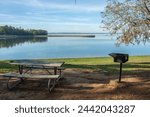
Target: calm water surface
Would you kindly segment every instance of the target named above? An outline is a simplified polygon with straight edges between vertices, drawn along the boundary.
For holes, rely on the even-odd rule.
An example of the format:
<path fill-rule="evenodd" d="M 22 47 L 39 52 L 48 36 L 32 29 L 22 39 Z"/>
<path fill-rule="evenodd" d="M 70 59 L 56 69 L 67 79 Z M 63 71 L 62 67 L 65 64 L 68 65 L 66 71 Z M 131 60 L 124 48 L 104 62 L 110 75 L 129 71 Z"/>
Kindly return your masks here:
<path fill-rule="evenodd" d="M 0 58 L 1 60 L 10 59 L 26 59 L 45 58 L 64 58 L 83 57 L 95 57 L 108 56 L 109 53 L 116 52 L 127 53 L 130 55 L 150 55 L 150 43 L 146 43 L 145 46 L 142 42 L 140 45 L 128 45 L 130 46 L 121 45 L 120 47 L 116 47 L 114 39 L 111 39 L 108 35 L 104 34 L 96 34 L 96 38 L 84 38 L 74 37 L 76 38 L 70 37 L 62 37 L 64 38 L 58 37 L 56 38 L 54 37 L 34 39 L 24 39 L 22 38 L 18 39 L 0 40 Z"/>

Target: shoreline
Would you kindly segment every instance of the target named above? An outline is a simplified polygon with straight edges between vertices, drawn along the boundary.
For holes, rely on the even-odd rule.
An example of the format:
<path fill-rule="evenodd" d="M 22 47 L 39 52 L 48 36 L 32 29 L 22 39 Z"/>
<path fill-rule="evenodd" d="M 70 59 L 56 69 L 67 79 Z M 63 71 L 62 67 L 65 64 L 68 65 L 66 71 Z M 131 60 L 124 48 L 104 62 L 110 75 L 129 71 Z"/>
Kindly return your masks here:
<path fill-rule="evenodd" d="M 94 35 L 81 34 L 49 34 L 48 37 L 89 37 L 94 38 L 96 36 Z"/>
<path fill-rule="evenodd" d="M 69 59 L 67 60 L 71 59 L 69 60 L 74 59 L 100 59 L 109 58 L 113 58 L 109 56 L 109 55 L 107 56 L 100 56 L 86 57 L 69 57 L 55 58 L 29 58 L 29 60 L 66 60 Z M 136 58 L 141 57 L 139 58 L 144 57 L 150 57 L 150 55 L 129 55 L 129 60 L 131 56 L 131 58 L 133 58 L 138 57 Z M 0 63 L 1 61 L 5 61 L 18 60 L 26 60 L 26 58 L 21 58 L 17 59 L 0 59 Z"/>
<path fill-rule="evenodd" d="M 0 35 L 0 39 L 6 39 L 15 38 L 26 37 L 30 38 L 31 36 L 31 38 L 38 37 L 86 37 L 93 38 L 96 36 L 93 34 L 50 34 L 46 35 Z"/>

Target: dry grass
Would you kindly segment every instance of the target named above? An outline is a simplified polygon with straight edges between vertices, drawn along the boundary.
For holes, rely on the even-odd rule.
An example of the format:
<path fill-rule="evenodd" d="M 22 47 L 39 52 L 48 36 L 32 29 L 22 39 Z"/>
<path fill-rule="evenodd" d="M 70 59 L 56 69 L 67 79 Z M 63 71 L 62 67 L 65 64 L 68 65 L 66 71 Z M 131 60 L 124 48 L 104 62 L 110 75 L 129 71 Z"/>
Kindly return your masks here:
<path fill-rule="evenodd" d="M 114 100 L 131 99 L 137 100 L 146 99 L 150 99 L 150 80 L 149 78 L 150 74 L 144 73 L 146 74 L 138 75 L 123 75 L 122 81 L 123 82 L 118 84 L 116 81 L 118 76 L 118 74 L 114 75 L 107 75 L 102 72 L 104 71 L 98 71 L 90 69 L 70 68 L 69 68 L 64 71 L 64 76 L 65 78 L 59 81 L 54 90 L 50 93 L 48 92 L 47 87 L 47 80 L 43 80 L 29 79 L 12 91 L 8 91 L 6 88 L 6 79 L 2 78 L 0 78 L 0 99 L 5 100 L 9 99 L 16 100 L 22 100 L 20 99 L 30 100 L 28 99 L 35 100 L 39 99 L 42 100 L 77 100 L 81 99 L 88 100 L 90 99 L 95 100 L 107 99 Z M 37 71 L 40 72 L 42 71 Z"/>

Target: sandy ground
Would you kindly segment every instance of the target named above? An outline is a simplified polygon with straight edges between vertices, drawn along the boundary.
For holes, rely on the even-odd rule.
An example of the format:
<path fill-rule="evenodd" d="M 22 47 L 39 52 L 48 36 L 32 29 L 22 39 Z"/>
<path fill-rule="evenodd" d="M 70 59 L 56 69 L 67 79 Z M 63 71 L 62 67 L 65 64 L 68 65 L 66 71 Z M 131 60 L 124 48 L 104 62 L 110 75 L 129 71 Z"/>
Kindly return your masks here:
<path fill-rule="evenodd" d="M 119 84 L 114 81 L 118 78 L 118 74 L 115 76 L 109 76 L 105 75 L 99 71 L 86 70 L 80 69 L 68 69 L 64 70 L 64 78 L 59 81 L 55 87 L 55 89 L 50 93 L 48 92 L 47 85 L 47 79 L 26 79 L 23 84 L 22 84 L 18 86 L 13 90 L 12 91 L 8 91 L 6 87 L 6 83 L 7 79 L 5 78 L 0 77 L 0 99 L 3 100 L 77 100 L 81 99 L 88 100 L 94 100 L 109 99 L 113 100 L 118 99 L 118 100 L 123 99 L 132 99 L 136 100 L 141 99 L 150 99 L 150 82 L 149 75 L 141 77 L 136 76 L 123 76 L 122 80 L 123 82 Z M 40 72 L 42 71 L 38 71 L 38 73 Z"/>

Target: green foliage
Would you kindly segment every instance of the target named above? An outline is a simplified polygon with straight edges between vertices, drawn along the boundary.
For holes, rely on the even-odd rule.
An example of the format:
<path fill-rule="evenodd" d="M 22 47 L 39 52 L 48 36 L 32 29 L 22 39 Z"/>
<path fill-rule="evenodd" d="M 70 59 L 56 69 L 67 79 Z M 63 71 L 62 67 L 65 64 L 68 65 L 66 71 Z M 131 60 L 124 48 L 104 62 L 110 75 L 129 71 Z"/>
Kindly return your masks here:
<path fill-rule="evenodd" d="M 26 30 L 21 28 L 20 26 L 20 28 L 16 28 L 11 26 L 6 25 L 4 26 L 0 26 L 0 35 L 46 35 L 49 33 L 45 30 L 40 30 L 42 29 L 37 30 L 33 29 Z"/>

